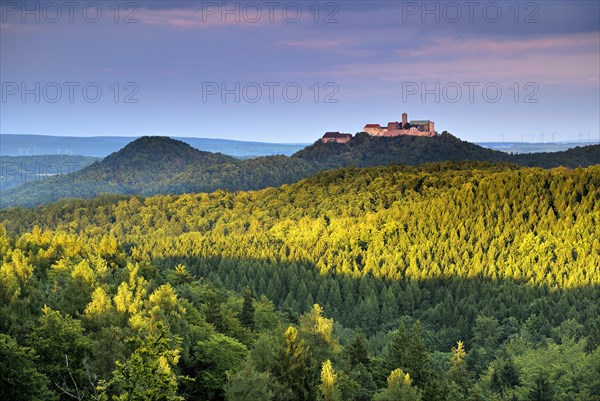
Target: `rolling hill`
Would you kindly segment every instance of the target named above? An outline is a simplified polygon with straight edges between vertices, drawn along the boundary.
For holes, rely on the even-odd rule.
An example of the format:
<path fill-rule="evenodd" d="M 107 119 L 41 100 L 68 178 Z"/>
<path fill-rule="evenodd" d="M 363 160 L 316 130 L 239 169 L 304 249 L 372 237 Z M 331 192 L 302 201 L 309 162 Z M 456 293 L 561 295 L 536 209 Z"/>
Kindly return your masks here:
<path fill-rule="evenodd" d="M 80 174 L 89 177 L 97 177 L 113 185 L 124 185 L 128 187 L 127 191 L 145 191 L 149 183 L 165 181 L 174 175 L 195 166 L 202 166 L 217 165 L 237 161 L 233 157 L 218 153 L 200 151 L 183 142 L 166 137 L 143 137 L 130 143 L 120 150 L 111 154 L 102 160 L 83 170 Z"/>
<path fill-rule="evenodd" d="M 235 158 L 218 153 L 200 151 L 183 142 L 165 137 L 143 137 L 132 142 L 121 149 L 75 173 L 50 177 L 44 180 L 29 183 L 3 191 L 1 204 L 13 204 L 34 205 L 67 197 L 89 198 L 103 193 L 118 194 L 143 194 L 160 193 L 164 182 L 171 177 L 192 167 L 216 165 L 237 161 Z"/>

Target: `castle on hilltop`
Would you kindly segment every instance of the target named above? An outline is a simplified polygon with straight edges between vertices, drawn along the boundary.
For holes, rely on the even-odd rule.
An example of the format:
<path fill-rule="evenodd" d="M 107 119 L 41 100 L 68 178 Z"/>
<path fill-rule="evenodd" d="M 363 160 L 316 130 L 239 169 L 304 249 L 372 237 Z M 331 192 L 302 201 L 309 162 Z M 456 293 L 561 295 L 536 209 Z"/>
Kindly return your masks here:
<path fill-rule="evenodd" d="M 388 122 L 387 127 L 383 127 L 379 124 L 366 124 L 363 129 L 364 132 L 372 136 L 393 137 L 406 135 L 411 136 L 433 137 L 437 135 L 433 121 L 429 120 L 413 120 L 409 122 L 407 113 L 402 113 L 402 122 Z M 324 143 L 332 142 L 341 143 L 347 143 L 352 139 L 352 135 L 338 132 L 328 132 L 320 139 Z"/>
<path fill-rule="evenodd" d="M 413 120 L 409 122 L 407 113 L 402 113 L 402 123 L 396 122 L 388 122 L 387 127 L 383 127 L 379 124 L 366 124 L 363 130 L 370 135 L 375 136 L 379 136 L 392 137 L 405 135 L 418 136 L 432 137 L 437 134 L 434 126 L 434 122 L 430 120 Z"/>

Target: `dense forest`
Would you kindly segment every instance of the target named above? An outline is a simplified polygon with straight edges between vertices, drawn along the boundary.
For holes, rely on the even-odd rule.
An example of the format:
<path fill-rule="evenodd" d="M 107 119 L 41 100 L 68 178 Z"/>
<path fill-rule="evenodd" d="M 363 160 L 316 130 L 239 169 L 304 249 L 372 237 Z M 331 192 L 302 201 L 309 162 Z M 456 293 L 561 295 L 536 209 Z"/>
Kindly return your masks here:
<path fill-rule="evenodd" d="M 323 172 L 294 184 L 256 191 L 147 196 L 112 195 L 89 200 L 64 200 L 34 209 L 14 208 L 0 210 L 0 398 L 10 400 L 105 400 L 366 401 L 370 400 L 477 401 L 600 400 L 600 167 L 539 169 L 500 163 L 446 162 L 416 166 L 353 167 Z"/>
<path fill-rule="evenodd" d="M 433 138 L 406 136 L 390 138 L 370 136 L 360 132 L 348 144 L 326 143 L 319 141 L 290 156 L 269 156 L 241 160 L 218 153 L 202 152 L 180 141 L 164 137 L 143 137 L 132 142 L 118 151 L 76 173 L 32 183 L 3 191 L 0 207 L 15 206 L 35 206 L 65 198 L 92 198 L 102 194 L 127 194 L 131 195 L 178 194 L 196 192 L 254 190 L 294 183 L 322 171 L 348 166 L 365 167 L 398 164 L 415 165 L 430 162 L 475 160 L 479 161 L 500 162 L 547 168 L 561 166 L 576 168 L 600 164 L 600 145 L 593 145 L 560 152 L 511 155 L 463 141 L 445 132 Z"/>

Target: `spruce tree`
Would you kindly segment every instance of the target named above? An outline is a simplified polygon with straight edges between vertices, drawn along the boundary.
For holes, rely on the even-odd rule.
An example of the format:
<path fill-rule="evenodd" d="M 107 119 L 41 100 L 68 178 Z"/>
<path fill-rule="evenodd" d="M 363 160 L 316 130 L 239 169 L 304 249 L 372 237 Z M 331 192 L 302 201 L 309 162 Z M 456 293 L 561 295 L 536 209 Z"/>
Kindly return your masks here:
<path fill-rule="evenodd" d="M 369 360 L 368 351 L 366 343 L 364 336 L 361 331 L 356 331 L 353 337 L 351 342 L 344 348 L 344 353 L 351 367 L 357 366 L 359 364 L 363 364 L 366 368 L 370 362 Z"/>
<path fill-rule="evenodd" d="M 530 401 L 554 401 L 554 391 L 551 384 L 548 379 L 546 375 L 540 373 L 535 379 L 533 386 L 529 393 L 527 400 Z"/>
<path fill-rule="evenodd" d="M 419 320 L 413 326 L 412 332 L 408 332 L 403 324 L 399 328 L 393 335 L 386 359 L 385 358 L 384 365 L 389 371 L 400 368 L 409 373 L 415 385 L 422 388 L 428 380 L 429 360 L 429 355 L 421 336 L 422 326 Z"/>
<path fill-rule="evenodd" d="M 317 393 L 318 371 L 308 354 L 308 347 L 305 346 L 304 340 L 300 339 L 298 330 L 291 325 L 284 333 L 284 346 L 281 352 L 278 363 L 275 365 L 273 373 L 294 395 L 294 401 L 315 401 Z"/>
<path fill-rule="evenodd" d="M 504 387 L 513 388 L 521 383 L 520 382 L 519 373 L 517 368 L 512 357 L 508 356 L 505 360 L 503 365 L 500 370 L 500 379 Z"/>
<path fill-rule="evenodd" d="M 246 327 L 251 330 L 255 330 L 255 320 L 254 315 L 255 309 L 253 303 L 253 299 L 252 292 L 247 286 L 243 293 L 243 301 L 242 310 L 239 317 L 240 322 L 242 326 Z"/>

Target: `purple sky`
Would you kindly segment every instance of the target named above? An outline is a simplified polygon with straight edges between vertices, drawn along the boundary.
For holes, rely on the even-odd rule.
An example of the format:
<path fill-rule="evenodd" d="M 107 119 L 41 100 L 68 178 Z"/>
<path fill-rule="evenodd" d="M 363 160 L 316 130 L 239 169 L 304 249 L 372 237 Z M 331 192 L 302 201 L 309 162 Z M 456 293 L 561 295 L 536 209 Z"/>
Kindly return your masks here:
<path fill-rule="evenodd" d="M 450 2 L 266 1 L 248 2 L 152 1 L 120 2 L 118 10 L 113 2 L 32 2 L 2 1 L 0 5 L 0 69 L 2 85 L 0 133 L 92 136 L 99 135 L 157 135 L 207 137 L 278 142 L 313 142 L 326 131 L 358 132 L 367 124 L 400 120 L 403 110 L 413 119 L 434 119 L 438 131 L 447 130 L 463 139 L 473 141 L 534 141 L 598 139 L 600 130 L 600 3 L 596 1 L 563 1 L 513 2 L 464 1 Z"/>

